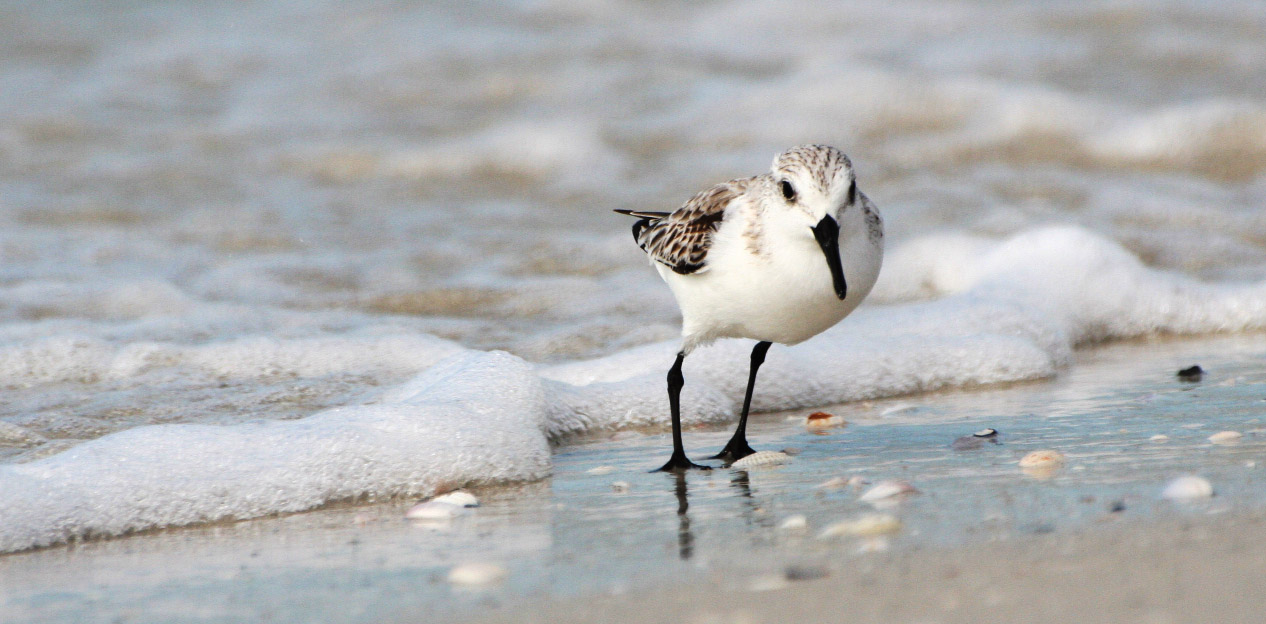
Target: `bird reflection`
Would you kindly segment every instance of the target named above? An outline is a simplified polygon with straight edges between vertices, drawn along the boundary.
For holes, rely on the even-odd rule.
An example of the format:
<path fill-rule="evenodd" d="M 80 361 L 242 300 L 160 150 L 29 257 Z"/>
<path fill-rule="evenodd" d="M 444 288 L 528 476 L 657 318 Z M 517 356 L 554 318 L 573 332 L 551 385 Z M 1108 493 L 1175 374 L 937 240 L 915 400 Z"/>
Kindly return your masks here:
<path fill-rule="evenodd" d="M 689 513 L 689 495 L 687 481 L 685 472 L 676 472 L 674 476 L 674 491 L 678 504 L 677 512 L 679 523 L 677 532 L 679 551 L 679 557 L 683 560 L 688 560 L 694 555 L 695 538 L 691 528 Z M 760 506 L 752 490 L 748 471 L 737 470 L 730 482 L 730 486 L 738 492 L 741 503 L 740 515 L 749 528 L 755 525 L 765 526 L 770 524 L 769 519 L 762 517 Z"/>
<path fill-rule="evenodd" d="M 694 537 L 690 527 L 690 519 L 688 513 L 689 504 L 685 472 L 680 471 L 675 473 L 675 492 L 678 502 L 677 514 L 679 519 L 678 533 L 679 555 L 682 560 L 689 560 L 693 554 L 694 544 Z"/>

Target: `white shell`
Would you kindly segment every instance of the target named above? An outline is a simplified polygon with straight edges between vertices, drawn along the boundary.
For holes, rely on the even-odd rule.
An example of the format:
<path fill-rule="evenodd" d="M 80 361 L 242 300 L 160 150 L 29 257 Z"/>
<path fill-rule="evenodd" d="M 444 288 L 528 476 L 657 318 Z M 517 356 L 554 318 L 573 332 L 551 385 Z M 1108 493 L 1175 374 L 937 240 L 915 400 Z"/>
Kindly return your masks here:
<path fill-rule="evenodd" d="M 507 574 L 507 570 L 498 564 L 479 562 L 457 565 L 449 571 L 448 580 L 451 584 L 471 586 L 485 585 L 499 582 L 504 579 Z"/>
<path fill-rule="evenodd" d="M 1177 477 L 1168 483 L 1161 493 L 1162 498 L 1181 501 L 1209 498 L 1213 495 L 1213 489 L 1209 481 L 1201 477 L 1190 475 Z"/>
<path fill-rule="evenodd" d="M 615 471 L 615 468 L 611 466 L 600 466 L 586 470 L 587 474 L 596 475 L 600 475 L 598 476 L 609 474 Z"/>
<path fill-rule="evenodd" d="M 1235 431 L 1222 431 L 1209 436 L 1208 440 L 1214 444 L 1233 444 L 1239 442 L 1243 435 L 1242 433 Z"/>
<path fill-rule="evenodd" d="M 857 477 L 846 478 L 836 476 L 838 477 L 833 477 L 815 486 L 816 489 L 840 489 L 849 486 L 852 479 Z"/>
<path fill-rule="evenodd" d="M 1065 460 L 1065 456 L 1059 451 L 1051 449 L 1046 449 L 1031 452 L 1026 455 L 1020 460 L 1019 464 L 1021 468 L 1037 468 L 1056 467 L 1064 464 Z"/>
<path fill-rule="evenodd" d="M 789 531 L 801 531 L 807 529 L 807 519 L 804 515 L 798 514 L 797 514 L 786 517 L 778 526 L 778 530 Z"/>
<path fill-rule="evenodd" d="M 908 482 L 901 480 L 886 480 L 878 483 L 860 496 L 859 500 L 866 502 L 871 502 L 883 500 L 905 495 L 917 494 L 919 491 Z"/>
<path fill-rule="evenodd" d="M 479 501 L 475 496 L 467 492 L 458 490 L 438 496 L 432 499 L 432 502 L 452 504 L 461 507 L 475 507 L 479 506 Z"/>
<path fill-rule="evenodd" d="M 1162 434 L 1157 434 L 1150 437 L 1149 440 L 1153 442 L 1164 442 L 1169 440 L 1169 436 Z"/>
<path fill-rule="evenodd" d="M 759 451 L 732 463 L 730 467 L 737 468 L 746 468 L 760 466 L 776 465 L 785 463 L 791 459 L 788 454 L 776 451 Z"/>
<path fill-rule="evenodd" d="M 836 523 L 829 525 L 819 534 L 819 538 L 824 539 L 843 536 L 874 537 L 894 533 L 903 528 L 900 520 L 890 514 L 867 514 L 850 520 Z"/>
<path fill-rule="evenodd" d="M 444 502 L 432 501 L 426 501 L 413 506 L 406 512 L 405 517 L 412 520 L 450 520 L 467 512 L 462 506 Z"/>

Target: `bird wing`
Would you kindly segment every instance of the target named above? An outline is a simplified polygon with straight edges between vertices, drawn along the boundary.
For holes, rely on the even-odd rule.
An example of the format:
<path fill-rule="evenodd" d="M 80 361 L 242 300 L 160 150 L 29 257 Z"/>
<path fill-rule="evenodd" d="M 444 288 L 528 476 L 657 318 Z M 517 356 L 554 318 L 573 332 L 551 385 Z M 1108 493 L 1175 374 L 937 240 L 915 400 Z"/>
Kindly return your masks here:
<path fill-rule="evenodd" d="M 641 218 L 633 226 L 633 235 L 640 247 L 654 260 L 669 267 L 678 274 L 691 274 L 704 269 L 706 265 L 705 259 L 712 242 L 712 234 L 719 228 L 727 206 L 743 193 L 745 186 L 740 179 L 715 186 L 697 194 L 677 210 L 671 213 L 616 210 L 616 212 Z"/>

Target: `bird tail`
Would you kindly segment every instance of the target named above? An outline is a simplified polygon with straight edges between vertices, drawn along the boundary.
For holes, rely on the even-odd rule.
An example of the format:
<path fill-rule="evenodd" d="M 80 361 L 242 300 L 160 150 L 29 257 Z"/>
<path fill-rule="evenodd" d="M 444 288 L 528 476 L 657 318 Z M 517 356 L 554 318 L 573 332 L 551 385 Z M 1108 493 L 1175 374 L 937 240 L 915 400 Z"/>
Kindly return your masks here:
<path fill-rule="evenodd" d="M 665 212 L 641 211 L 618 209 L 614 209 L 614 212 L 624 215 L 635 217 L 639 219 L 632 225 L 632 234 L 634 239 L 644 251 L 645 247 L 641 239 L 641 234 L 646 227 L 668 216 L 671 213 Z"/>

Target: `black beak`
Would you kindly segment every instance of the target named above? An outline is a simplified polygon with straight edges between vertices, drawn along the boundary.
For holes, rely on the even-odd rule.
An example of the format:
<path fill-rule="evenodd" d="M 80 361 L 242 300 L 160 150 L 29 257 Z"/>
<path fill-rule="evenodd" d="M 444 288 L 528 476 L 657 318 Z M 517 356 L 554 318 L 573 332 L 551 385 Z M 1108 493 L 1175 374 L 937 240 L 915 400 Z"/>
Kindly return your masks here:
<path fill-rule="evenodd" d="M 826 258 L 827 264 L 832 276 L 834 291 L 840 300 L 846 299 L 847 287 L 841 261 L 838 241 L 839 237 L 839 225 L 832 216 L 826 215 L 817 225 L 812 228 L 816 239 Z"/>

